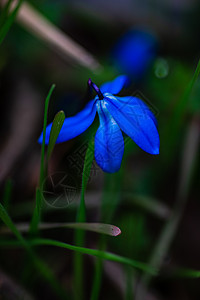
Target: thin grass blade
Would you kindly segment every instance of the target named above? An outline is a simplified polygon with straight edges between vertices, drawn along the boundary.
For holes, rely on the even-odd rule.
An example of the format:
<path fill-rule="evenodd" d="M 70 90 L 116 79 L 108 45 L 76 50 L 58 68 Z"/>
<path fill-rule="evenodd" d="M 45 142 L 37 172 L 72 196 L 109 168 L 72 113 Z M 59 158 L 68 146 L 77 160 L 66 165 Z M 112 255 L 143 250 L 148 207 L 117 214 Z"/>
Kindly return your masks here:
<path fill-rule="evenodd" d="M 166 156 L 169 158 L 173 156 L 174 146 L 176 142 L 183 120 L 185 114 L 187 110 L 187 106 L 190 98 L 191 93 L 200 73 L 200 60 L 199 60 L 194 74 L 191 80 L 185 90 L 183 95 L 180 99 L 180 100 L 177 104 L 175 109 L 169 126 L 167 126 L 166 130 L 165 137 L 167 137 L 167 145 L 168 145 L 166 149 L 165 159 L 166 163 L 170 160 L 166 158 Z"/>
<path fill-rule="evenodd" d="M 33 234 L 37 232 L 38 225 L 40 221 L 41 217 L 42 203 L 42 185 L 44 180 L 45 168 L 44 158 L 45 156 L 45 140 L 46 132 L 47 120 L 48 110 L 50 99 L 54 89 L 55 89 L 55 84 L 53 84 L 50 89 L 46 98 L 45 103 L 44 115 L 43 132 L 43 138 L 41 152 L 40 172 L 39 184 L 39 188 L 36 189 L 36 205 L 33 214 L 32 219 L 30 225 L 30 233 Z"/>
<path fill-rule="evenodd" d="M 2 27 L 4 23 L 5 23 L 8 16 L 9 10 L 11 5 L 13 1 L 14 0 L 8 0 L 6 4 L 2 6 L 1 10 L 0 19 L 0 31 Z"/>
<path fill-rule="evenodd" d="M 130 259 L 122 256 L 117 255 L 112 253 L 99 250 L 76 246 L 58 241 L 49 239 L 38 239 L 40 238 L 36 239 L 29 240 L 29 244 L 32 246 L 37 246 L 41 245 L 45 246 L 53 246 L 63 248 L 85 254 L 101 258 L 102 259 L 108 260 L 123 264 L 128 265 L 141 271 L 153 275 L 157 275 L 157 270 L 149 265 L 144 263 L 137 260 Z M 3 247 L 21 247 L 21 243 L 19 241 L 7 240 L 0 240 L 0 246 Z"/>
<path fill-rule="evenodd" d="M 43 277 L 50 285 L 57 294 L 58 295 L 60 299 L 66 300 L 68 298 L 65 296 L 65 292 L 60 284 L 55 277 L 51 270 L 33 251 L 29 242 L 25 240 L 7 213 L 7 212 L 1 203 L 0 204 L 0 218 L 6 226 L 8 226 L 15 236 L 16 236 L 18 245 L 24 247 L 32 262 L 34 267 L 38 270 Z"/>
<path fill-rule="evenodd" d="M 121 234 L 121 231 L 119 227 L 113 225 L 100 223 L 40 223 L 38 227 L 38 229 L 42 230 L 46 230 L 60 228 L 68 228 L 85 230 L 94 232 L 111 236 L 117 236 Z M 19 223 L 21 224 L 16 224 L 16 228 L 22 233 L 25 233 L 29 231 L 29 224 L 27 223 Z M 2 234 L 9 233 L 11 233 L 10 232 L 9 228 L 5 227 L 6 228 L 1 228 L 0 231 Z"/>
<path fill-rule="evenodd" d="M 7 18 L 0 31 L 0 44 L 2 43 L 9 30 L 13 23 L 15 19 L 19 9 L 23 1 L 24 0 L 19 0 L 18 4 L 16 6 Z M 9 3 L 8 10 L 10 6 L 10 5 Z"/>
<path fill-rule="evenodd" d="M 82 178 L 82 186 L 80 203 L 76 219 L 77 223 L 81 223 L 86 221 L 86 213 L 85 200 L 84 196 L 86 187 L 88 182 L 94 157 L 94 139 L 92 138 L 89 142 L 87 151 L 86 152 L 83 171 Z M 74 256 L 74 278 L 75 282 L 76 292 L 74 295 L 76 300 L 79 300 L 81 296 L 83 300 L 83 258 L 81 254 L 76 252 Z M 75 232 L 75 245 L 79 246 L 83 246 L 84 245 L 85 233 L 78 229 Z"/>

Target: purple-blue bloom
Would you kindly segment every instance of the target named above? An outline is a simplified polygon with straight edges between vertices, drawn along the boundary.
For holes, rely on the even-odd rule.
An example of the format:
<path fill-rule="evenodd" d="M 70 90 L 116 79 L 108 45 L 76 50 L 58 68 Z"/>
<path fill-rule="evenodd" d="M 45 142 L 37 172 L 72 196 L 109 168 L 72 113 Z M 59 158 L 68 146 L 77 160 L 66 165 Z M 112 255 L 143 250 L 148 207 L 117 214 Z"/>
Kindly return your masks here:
<path fill-rule="evenodd" d="M 120 71 L 125 73 L 132 77 L 136 81 L 140 80 L 147 72 L 149 68 L 156 56 L 157 52 L 158 45 L 158 41 L 155 36 L 151 33 L 147 31 L 143 30 L 138 30 L 130 30 L 119 39 L 113 48 L 111 58 L 115 65 Z"/>
<path fill-rule="evenodd" d="M 157 129 L 157 122 L 155 117 L 146 104 L 138 98 L 130 96 L 122 97 L 113 96 L 119 93 L 126 84 L 128 79 L 126 75 L 121 75 L 112 81 L 105 83 L 99 88 L 89 79 L 88 84 L 96 91 L 97 95 L 94 99 L 90 101 L 82 111 L 72 117 L 66 118 L 60 132 L 56 143 L 61 143 L 76 137 L 85 131 L 93 122 L 97 112 L 99 116 L 100 124 L 95 136 L 95 158 L 97 163 L 103 171 L 110 173 L 117 172 L 120 168 L 124 151 L 124 143 L 122 131 L 128 135 L 137 145 L 145 151 L 151 154 L 159 154 L 159 135 Z M 46 131 L 45 143 L 48 145 L 52 123 L 47 126 Z M 42 143 L 43 134 L 42 133 L 39 139 L 39 143 Z"/>

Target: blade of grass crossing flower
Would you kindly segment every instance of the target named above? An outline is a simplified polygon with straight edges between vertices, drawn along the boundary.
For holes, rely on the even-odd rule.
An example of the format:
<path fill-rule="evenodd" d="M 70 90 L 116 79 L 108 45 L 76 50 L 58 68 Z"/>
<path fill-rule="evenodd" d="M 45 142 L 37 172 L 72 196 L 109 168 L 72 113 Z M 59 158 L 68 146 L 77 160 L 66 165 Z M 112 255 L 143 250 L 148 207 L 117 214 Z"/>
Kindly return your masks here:
<path fill-rule="evenodd" d="M 53 246 L 79 252 L 80 253 L 90 255 L 96 257 L 98 257 L 105 260 L 108 260 L 123 264 L 128 265 L 141 271 L 147 273 L 149 273 L 153 275 L 157 275 L 157 270 L 154 268 L 142 262 L 135 260 L 131 259 L 118 255 L 112 253 L 99 250 L 82 247 L 76 246 L 62 242 L 54 240 L 41 238 L 36 238 L 38 239 L 33 239 L 28 241 L 29 245 L 34 246 L 41 246 L 39 245 L 48 246 Z M 3 247 L 20 247 L 22 246 L 21 242 L 17 241 L 9 240 L 2 240 L 1 238 L 0 242 L 0 246 Z"/>
<path fill-rule="evenodd" d="M 77 214 L 77 218 L 76 220 L 78 223 L 87 221 L 86 220 L 86 211 L 84 194 L 88 182 L 94 157 L 94 139 L 92 138 L 89 142 L 87 151 L 86 152 L 83 171 L 82 178 L 82 186 L 80 203 Z M 79 300 L 84 298 L 83 293 L 83 262 L 83 258 L 81 254 L 76 252 L 75 251 L 74 260 L 74 289 L 75 293 L 74 295 L 75 299 Z M 84 232 L 80 230 L 76 230 L 75 233 L 75 245 L 82 246 L 83 246 L 85 237 L 85 233 Z"/>
<path fill-rule="evenodd" d="M 19 0 L 18 4 L 16 6 L 13 10 L 9 15 L 1 28 L 0 33 L 0 44 L 2 43 L 11 26 L 15 19 L 19 9 L 23 1 L 24 0 Z M 11 3 L 9 3 L 8 6 L 8 8 L 6 8 L 6 10 L 10 8 Z"/>
<path fill-rule="evenodd" d="M 7 213 L 7 212 L 2 204 L 0 202 L 0 218 L 4 223 L 7 227 L 8 226 L 13 233 L 16 237 L 18 241 L 18 245 L 23 247 L 26 251 L 30 258 L 33 264 L 33 265 L 50 285 L 57 294 L 58 295 L 60 299 L 66 300 L 68 298 L 65 296 L 65 292 L 62 287 L 57 280 L 49 267 L 36 255 L 32 249 L 30 244 L 29 241 L 26 241 L 16 227 Z"/>
<path fill-rule="evenodd" d="M 34 210 L 32 219 L 30 225 L 30 233 L 33 234 L 37 232 L 38 225 L 40 221 L 41 217 L 42 201 L 42 185 L 44 180 L 45 168 L 44 160 L 45 154 L 45 141 L 46 131 L 47 121 L 48 109 L 51 96 L 55 87 L 55 84 L 53 84 L 50 89 L 46 98 L 45 103 L 44 115 L 43 130 L 43 139 L 41 151 L 40 173 L 39 182 L 39 188 L 36 189 L 36 205 Z"/>
<path fill-rule="evenodd" d="M 64 122 L 65 118 L 65 113 L 63 111 L 59 111 L 55 116 L 53 122 L 50 134 L 49 143 L 47 153 L 47 161 L 48 161 L 52 153 L 57 139 Z"/>

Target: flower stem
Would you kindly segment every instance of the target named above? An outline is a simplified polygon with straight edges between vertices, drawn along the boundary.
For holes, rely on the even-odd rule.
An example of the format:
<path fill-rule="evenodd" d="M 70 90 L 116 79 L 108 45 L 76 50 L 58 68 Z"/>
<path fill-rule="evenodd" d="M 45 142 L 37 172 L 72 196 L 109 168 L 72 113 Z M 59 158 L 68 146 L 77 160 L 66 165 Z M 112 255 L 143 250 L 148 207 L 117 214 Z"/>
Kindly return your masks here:
<path fill-rule="evenodd" d="M 82 179 L 82 186 L 80 203 L 79 208 L 77 214 L 76 222 L 80 223 L 81 222 L 85 222 L 86 220 L 86 215 L 85 196 L 84 198 L 85 190 L 87 185 L 91 170 L 93 160 L 94 156 L 94 141 L 95 140 L 91 139 L 88 145 L 88 147 L 85 158 Z M 83 277 L 84 279 L 83 270 L 83 255 L 75 251 L 74 260 L 74 299 L 76 300 L 80 300 L 84 298 L 84 286 Z M 75 230 L 75 245 L 80 246 L 84 246 L 85 234 L 86 233 L 82 230 L 79 229 Z"/>

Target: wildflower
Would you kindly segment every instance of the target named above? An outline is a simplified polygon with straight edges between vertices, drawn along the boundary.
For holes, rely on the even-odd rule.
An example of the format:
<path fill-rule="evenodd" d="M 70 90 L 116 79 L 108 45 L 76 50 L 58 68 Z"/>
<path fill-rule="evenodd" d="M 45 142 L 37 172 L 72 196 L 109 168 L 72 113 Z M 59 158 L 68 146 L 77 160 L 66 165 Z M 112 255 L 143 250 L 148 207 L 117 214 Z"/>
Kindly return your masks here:
<path fill-rule="evenodd" d="M 112 52 L 111 59 L 114 64 L 120 71 L 125 73 L 134 79 L 134 82 L 142 79 L 145 75 L 149 69 L 155 58 L 157 53 L 158 43 L 156 36 L 149 32 L 144 30 L 134 29 L 136 30 L 131 30 L 125 33 L 116 43 L 113 48 Z"/>
<path fill-rule="evenodd" d="M 118 94 L 123 87 L 127 82 L 127 76 L 121 75 L 114 80 L 103 84 L 99 89 L 89 78 L 88 83 L 95 91 L 97 95 L 94 99 L 89 102 L 83 110 L 74 116 L 65 119 L 63 126 L 58 136 L 57 143 L 65 142 L 83 133 L 93 122 L 95 118 L 96 112 L 98 112 L 100 124 L 95 136 L 95 157 L 97 164 L 101 167 L 104 172 L 113 173 L 120 169 L 122 159 L 124 151 L 124 142 L 121 130 L 129 136 L 141 148 L 145 151 L 151 154 L 159 154 L 159 137 L 157 129 L 157 122 L 154 115 L 143 101 L 136 97 L 117 97 L 112 95 Z M 46 132 L 45 143 L 48 145 L 52 123 L 47 126 Z M 42 133 L 39 139 L 39 143 L 42 143 Z"/>

